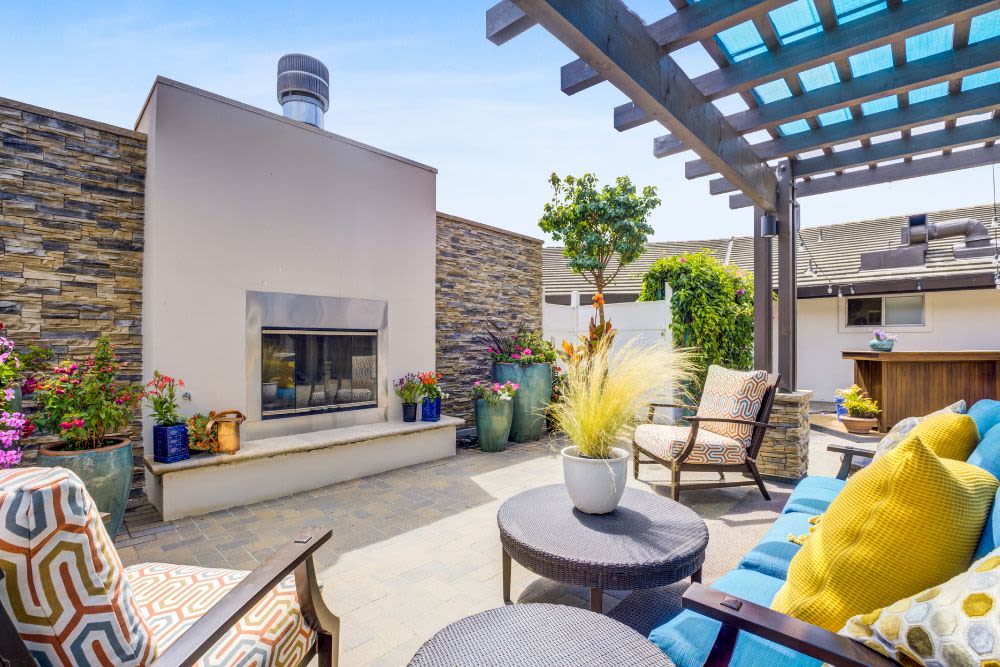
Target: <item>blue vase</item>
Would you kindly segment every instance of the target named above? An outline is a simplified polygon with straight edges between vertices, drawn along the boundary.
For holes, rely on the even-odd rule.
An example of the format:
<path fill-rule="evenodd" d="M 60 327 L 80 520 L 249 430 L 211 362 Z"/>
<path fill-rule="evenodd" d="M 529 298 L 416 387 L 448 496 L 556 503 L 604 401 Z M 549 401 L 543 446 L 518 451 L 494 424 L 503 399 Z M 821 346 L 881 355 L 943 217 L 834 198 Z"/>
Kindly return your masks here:
<path fill-rule="evenodd" d="M 188 429 L 184 423 L 170 426 L 154 425 L 153 430 L 153 445 L 154 461 L 162 463 L 171 463 L 184 460 L 189 458 L 188 443 Z"/>
<path fill-rule="evenodd" d="M 421 417 L 422 421 L 431 422 L 436 422 L 440 420 L 441 398 L 430 399 L 424 397 L 422 405 L 422 412 Z"/>
<path fill-rule="evenodd" d="M 890 340 L 882 340 L 872 339 L 869 343 L 870 350 L 881 352 L 892 352 L 894 345 L 894 341 Z"/>

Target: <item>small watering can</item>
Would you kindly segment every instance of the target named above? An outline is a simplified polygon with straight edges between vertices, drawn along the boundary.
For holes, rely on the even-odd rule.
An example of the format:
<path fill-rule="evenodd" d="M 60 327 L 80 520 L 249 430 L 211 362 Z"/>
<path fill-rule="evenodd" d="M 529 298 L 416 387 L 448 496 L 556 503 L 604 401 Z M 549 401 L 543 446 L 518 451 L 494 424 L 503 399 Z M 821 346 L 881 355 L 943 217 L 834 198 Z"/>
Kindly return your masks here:
<path fill-rule="evenodd" d="M 239 425 L 245 421 L 246 417 L 237 410 L 227 410 L 215 414 L 206 425 L 206 432 L 211 433 L 214 425 L 218 430 L 217 440 L 218 444 L 217 449 L 218 453 L 234 454 L 240 449 L 240 434 Z"/>

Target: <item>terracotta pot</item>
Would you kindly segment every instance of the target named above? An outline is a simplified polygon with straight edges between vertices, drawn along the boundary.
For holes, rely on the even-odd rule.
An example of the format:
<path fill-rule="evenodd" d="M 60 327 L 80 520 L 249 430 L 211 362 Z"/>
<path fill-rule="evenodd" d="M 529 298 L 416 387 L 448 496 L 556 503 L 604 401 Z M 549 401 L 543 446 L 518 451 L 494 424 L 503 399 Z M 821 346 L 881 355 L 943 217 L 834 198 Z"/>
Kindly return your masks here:
<path fill-rule="evenodd" d="M 108 532 L 113 538 L 121 527 L 131 485 L 133 462 L 131 440 L 126 437 L 107 437 L 106 442 L 111 443 L 97 449 L 79 450 L 63 450 L 64 445 L 59 443 L 40 446 L 36 465 L 44 467 L 63 467 L 75 473 L 81 480 L 100 511 L 110 513 L 110 519 L 107 523 Z"/>
<path fill-rule="evenodd" d="M 627 450 L 620 448 L 612 448 L 612 459 L 597 459 L 581 457 L 577 446 L 568 446 L 561 450 L 565 485 L 572 501 L 577 510 L 590 514 L 606 514 L 615 510 L 623 495 L 627 478 L 627 464 L 631 455 Z"/>
<path fill-rule="evenodd" d="M 878 422 L 876 418 L 862 417 L 842 416 L 841 421 L 848 432 L 854 434 L 866 434 L 878 426 Z"/>

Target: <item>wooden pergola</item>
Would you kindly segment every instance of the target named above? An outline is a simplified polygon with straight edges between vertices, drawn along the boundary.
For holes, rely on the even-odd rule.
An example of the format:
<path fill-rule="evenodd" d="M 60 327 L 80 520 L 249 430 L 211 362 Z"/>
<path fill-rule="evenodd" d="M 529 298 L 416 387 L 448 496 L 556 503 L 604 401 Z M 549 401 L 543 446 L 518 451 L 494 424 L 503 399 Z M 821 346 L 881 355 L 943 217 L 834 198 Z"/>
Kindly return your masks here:
<path fill-rule="evenodd" d="M 784 392 L 796 387 L 796 237 L 799 231 L 797 198 L 1000 162 L 1000 61 L 1000 0 L 690 0 L 670 0 L 675 12 L 646 24 L 620 0 L 503 0 L 486 12 L 486 37 L 499 45 L 539 23 L 579 57 L 561 69 L 562 91 L 570 95 L 607 80 L 630 99 L 614 109 L 614 126 L 621 131 L 656 121 L 670 132 L 654 140 L 654 156 L 663 157 L 691 149 L 699 157 L 684 164 L 687 179 L 716 175 L 709 183 L 710 194 L 729 194 L 730 208 L 754 207 L 755 290 L 761 295 L 772 290 L 772 236 L 777 236 L 778 366 Z M 774 371 L 771 298 L 755 300 L 755 366 Z M 692 79 L 677 64 L 670 53 L 699 42 L 718 67 Z M 736 94 L 748 108 L 725 116 L 713 102 Z M 770 137 L 753 143 L 747 139 L 763 131 Z"/>

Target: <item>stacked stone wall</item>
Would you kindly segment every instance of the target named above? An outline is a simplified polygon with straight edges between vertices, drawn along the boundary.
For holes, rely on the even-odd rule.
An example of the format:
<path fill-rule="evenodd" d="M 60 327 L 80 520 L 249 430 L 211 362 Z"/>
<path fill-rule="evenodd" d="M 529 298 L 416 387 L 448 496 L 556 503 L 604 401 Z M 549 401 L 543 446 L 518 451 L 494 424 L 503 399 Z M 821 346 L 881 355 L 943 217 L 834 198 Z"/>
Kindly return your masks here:
<path fill-rule="evenodd" d="M 793 392 L 777 394 L 769 421 L 774 427 L 768 430 L 757 458 L 759 470 L 766 477 L 784 480 L 799 480 L 807 476 L 808 470 L 809 438 L 810 431 L 809 412 L 809 402 L 814 392 L 801 390 Z"/>

